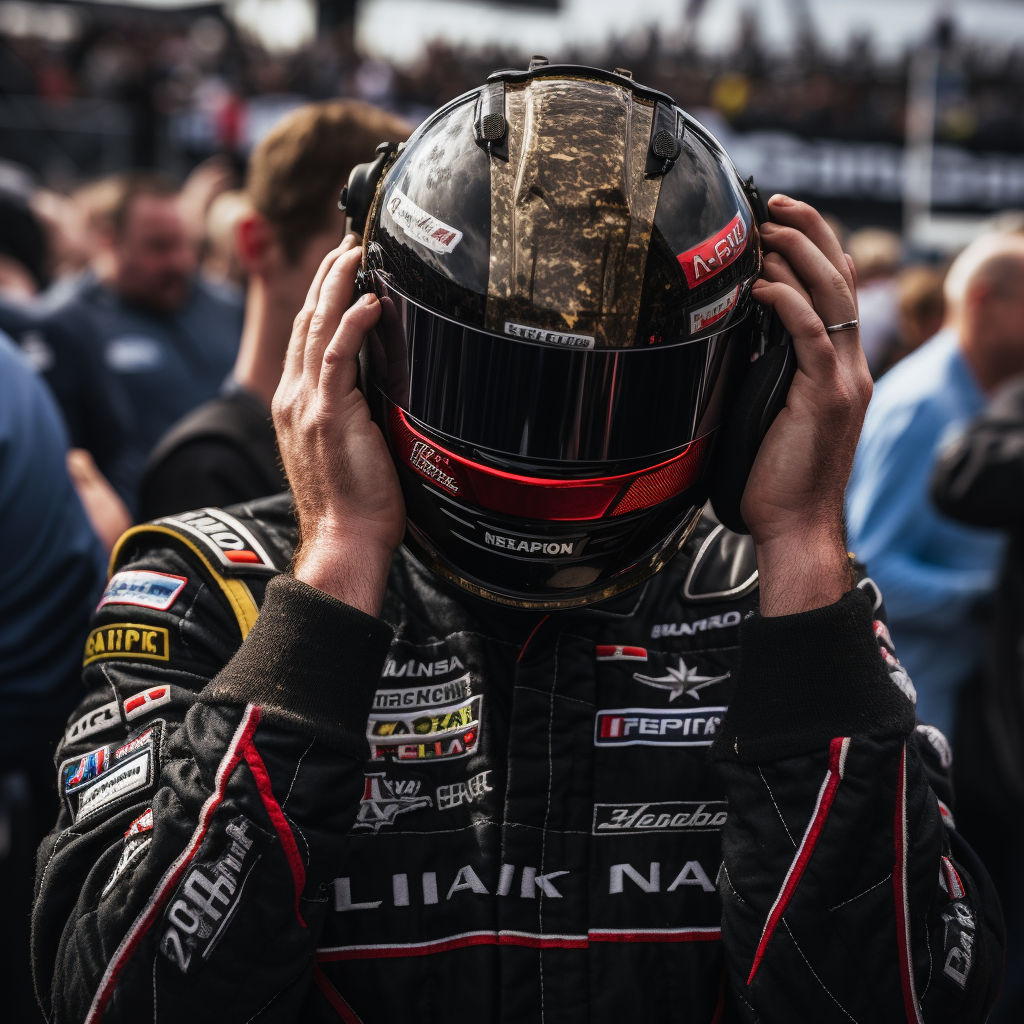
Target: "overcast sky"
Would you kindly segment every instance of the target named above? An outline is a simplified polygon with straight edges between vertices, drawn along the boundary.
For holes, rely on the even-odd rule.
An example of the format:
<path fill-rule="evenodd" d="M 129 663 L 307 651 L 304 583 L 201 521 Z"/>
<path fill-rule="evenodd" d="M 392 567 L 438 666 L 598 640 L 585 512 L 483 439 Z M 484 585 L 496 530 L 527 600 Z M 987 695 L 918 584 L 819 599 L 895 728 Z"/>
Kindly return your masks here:
<path fill-rule="evenodd" d="M 569 41 L 580 46 L 601 46 L 611 35 L 622 36 L 656 23 L 668 36 L 682 32 L 682 13 L 688 0 L 564 0 L 558 12 L 502 7 L 471 0 L 361 0 L 357 36 L 365 50 L 403 63 L 416 59 L 425 41 L 440 37 L 465 46 L 499 44 L 513 39 L 525 53 L 558 53 Z M 922 36 L 941 9 L 951 9 L 963 32 L 997 44 L 1024 43 L 1024 0 L 834 0 L 708 0 L 694 28 L 702 45 L 710 51 L 727 50 L 733 42 L 741 11 L 757 10 L 764 38 L 772 46 L 785 48 L 793 37 L 794 10 L 807 5 L 819 38 L 829 47 L 844 49 L 853 33 L 869 33 L 880 52 L 894 55 Z"/>

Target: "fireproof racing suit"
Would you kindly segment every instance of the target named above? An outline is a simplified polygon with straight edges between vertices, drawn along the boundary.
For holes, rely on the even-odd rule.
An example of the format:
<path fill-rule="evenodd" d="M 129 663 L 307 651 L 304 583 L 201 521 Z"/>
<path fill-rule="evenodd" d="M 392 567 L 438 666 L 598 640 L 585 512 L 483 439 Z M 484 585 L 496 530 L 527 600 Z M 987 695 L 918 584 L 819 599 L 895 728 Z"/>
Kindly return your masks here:
<path fill-rule="evenodd" d="M 911 686 L 872 612 L 878 596 L 868 585 L 817 611 L 770 620 L 759 617 L 751 544 L 704 518 L 675 562 L 645 584 L 598 607 L 544 615 L 478 602 L 450 588 L 399 549 L 380 620 L 357 611 L 283 573 L 294 551 L 296 530 L 286 495 L 226 511 L 206 509 L 134 528 L 121 541 L 84 653 L 88 696 L 70 720 L 56 759 L 63 810 L 39 857 L 32 939 L 36 990 L 52 1022 L 112 1021 L 581 1022 L 981 1022 L 1002 976 L 1002 920 L 990 881 L 952 824 L 946 741 L 915 721 Z"/>

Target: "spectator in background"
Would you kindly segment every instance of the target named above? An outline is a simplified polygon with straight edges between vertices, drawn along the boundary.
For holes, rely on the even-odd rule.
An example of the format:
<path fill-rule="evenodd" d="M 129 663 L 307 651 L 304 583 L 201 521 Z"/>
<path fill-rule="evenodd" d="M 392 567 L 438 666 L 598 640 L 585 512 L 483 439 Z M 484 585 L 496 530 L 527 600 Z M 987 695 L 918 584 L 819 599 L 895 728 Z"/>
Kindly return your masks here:
<path fill-rule="evenodd" d="M 104 365 L 121 381 L 133 409 L 135 446 L 143 458 L 174 421 L 217 393 L 235 358 L 241 329 L 242 306 L 214 293 L 196 274 L 196 251 L 179 208 L 177 189 L 154 173 L 132 172 L 118 178 L 107 225 L 97 224 L 104 236 L 103 277 L 88 275 L 73 298 L 60 308 L 63 314 L 90 327 L 99 337 Z"/>
<path fill-rule="evenodd" d="M 897 365 L 878 382 L 864 425 L 847 494 L 847 518 L 852 549 L 869 567 L 885 598 L 891 631 L 902 660 L 918 690 L 918 717 L 952 736 L 958 691 L 981 663 L 983 601 L 991 595 L 1005 543 L 1002 534 L 957 524 L 934 509 L 928 491 L 938 452 L 949 436 L 983 408 L 987 394 L 1024 369 L 1024 236 L 990 235 L 972 244 L 954 261 L 946 280 L 946 328 Z"/>
<path fill-rule="evenodd" d="M 111 542 L 132 523 L 125 501 L 131 499 L 142 461 L 130 447 L 131 411 L 121 388 L 102 364 L 98 347 L 87 326 L 58 314 L 50 314 L 33 302 L 46 279 L 44 269 L 48 261 L 47 239 L 25 197 L 0 190 L 0 295 L 0 329 L 10 335 L 22 349 L 27 360 L 46 381 L 58 403 L 73 447 L 77 479 L 89 482 L 90 494 L 96 496 L 94 524 L 101 537 Z"/>
<path fill-rule="evenodd" d="M 262 141 L 250 158 L 246 190 L 249 207 L 239 219 L 236 232 L 237 252 L 249 278 L 243 336 L 232 376 L 220 397 L 196 409 L 170 431 L 152 453 L 140 493 L 140 512 L 144 520 L 204 506 L 224 506 L 275 493 L 287 486 L 278 458 L 269 406 L 280 379 L 292 325 L 322 259 L 341 241 L 346 216 L 338 208 L 338 197 L 353 165 L 373 158 L 376 146 L 384 140 L 405 140 L 410 128 L 396 117 L 363 103 L 340 100 L 303 107 L 284 118 Z"/>
<path fill-rule="evenodd" d="M 65 470 L 66 437 L 54 401 L 7 337 L 0 334 L 0 961 L 4 966 L 4 1017 L 11 1021 L 39 1020 L 29 965 L 29 919 L 36 848 L 57 811 L 52 752 L 70 712 L 81 698 L 81 658 L 90 616 L 105 579 L 105 560 Z"/>
<path fill-rule="evenodd" d="M 933 337 L 941 328 L 945 318 L 944 273 L 929 266 L 913 266 L 905 269 L 898 274 L 896 284 L 897 308 L 897 327 L 896 342 L 886 355 L 882 371 L 883 373 Z"/>
<path fill-rule="evenodd" d="M 238 301 L 244 301 L 244 288 L 246 280 L 246 271 L 240 259 L 236 242 L 238 224 L 251 209 L 244 190 L 222 192 L 211 204 L 207 214 L 204 250 L 201 266 L 201 273 L 208 284 L 215 289 L 222 289 L 226 295 L 232 296 Z"/>
<path fill-rule="evenodd" d="M 878 228 L 865 228 L 852 233 L 847 240 L 847 251 L 855 264 L 858 280 L 858 304 L 862 345 L 873 377 L 877 379 L 885 367 L 887 358 L 897 341 L 897 287 L 896 274 L 901 258 L 902 244 L 898 234 Z"/>
<path fill-rule="evenodd" d="M 955 740 L 956 753 L 957 826 L 987 866 L 1003 905 L 1008 935 L 1003 991 L 990 1019 L 993 1024 L 1017 1024 L 1024 1019 L 1024 692 L 1024 377 L 1008 383 L 985 409 L 941 455 L 932 484 L 933 499 L 944 513 L 964 523 L 1009 532 L 1010 540 L 987 633 L 985 664 L 968 684 L 961 700 Z"/>

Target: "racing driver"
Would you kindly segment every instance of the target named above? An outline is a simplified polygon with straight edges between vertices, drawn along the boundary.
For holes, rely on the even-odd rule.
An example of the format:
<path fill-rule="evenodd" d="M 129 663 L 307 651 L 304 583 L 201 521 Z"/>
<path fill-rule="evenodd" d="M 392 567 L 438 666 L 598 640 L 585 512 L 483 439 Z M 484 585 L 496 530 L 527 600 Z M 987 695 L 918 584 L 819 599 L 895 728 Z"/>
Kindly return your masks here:
<path fill-rule="evenodd" d="M 296 322 L 272 411 L 292 494 L 226 510 L 204 509 L 133 528 L 120 540 L 84 652 L 86 695 L 56 753 L 62 815 L 39 852 L 32 949 L 36 994 L 49 1021 L 617 1022 L 983 1022 L 1002 976 L 1002 917 L 983 867 L 954 829 L 945 739 L 915 719 L 914 693 L 881 620 L 881 597 L 844 550 L 843 494 L 872 383 L 859 342 L 853 266 L 814 209 L 779 195 L 766 208 L 700 124 L 626 73 L 534 63 L 528 71 L 499 72 L 353 174 L 345 200 L 356 229 L 323 263 Z M 775 316 L 792 341 L 764 327 Z"/>

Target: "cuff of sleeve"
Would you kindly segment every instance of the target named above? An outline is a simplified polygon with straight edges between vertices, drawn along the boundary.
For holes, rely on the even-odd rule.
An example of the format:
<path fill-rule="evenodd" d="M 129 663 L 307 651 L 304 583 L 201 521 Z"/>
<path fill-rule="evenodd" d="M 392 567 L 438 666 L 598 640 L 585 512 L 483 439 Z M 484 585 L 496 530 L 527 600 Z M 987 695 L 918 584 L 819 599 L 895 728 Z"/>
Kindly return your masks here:
<path fill-rule="evenodd" d="M 910 734 L 915 724 L 915 706 L 893 681 L 874 632 L 871 599 L 856 587 L 832 605 L 795 615 L 769 618 L 755 616 L 741 624 L 739 670 L 730 707 L 710 752 L 711 760 L 753 763 L 783 759 L 822 749 L 835 736 Z"/>
<path fill-rule="evenodd" d="M 282 575 L 270 580 L 258 619 L 236 654 L 201 693 L 202 701 L 260 705 L 264 719 L 279 720 L 285 727 L 309 734 L 364 761 L 369 756 L 365 733 L 373 698 L 393 635 L 392 628 L 380 620 L 359 611 L 294 578 Z"/>

